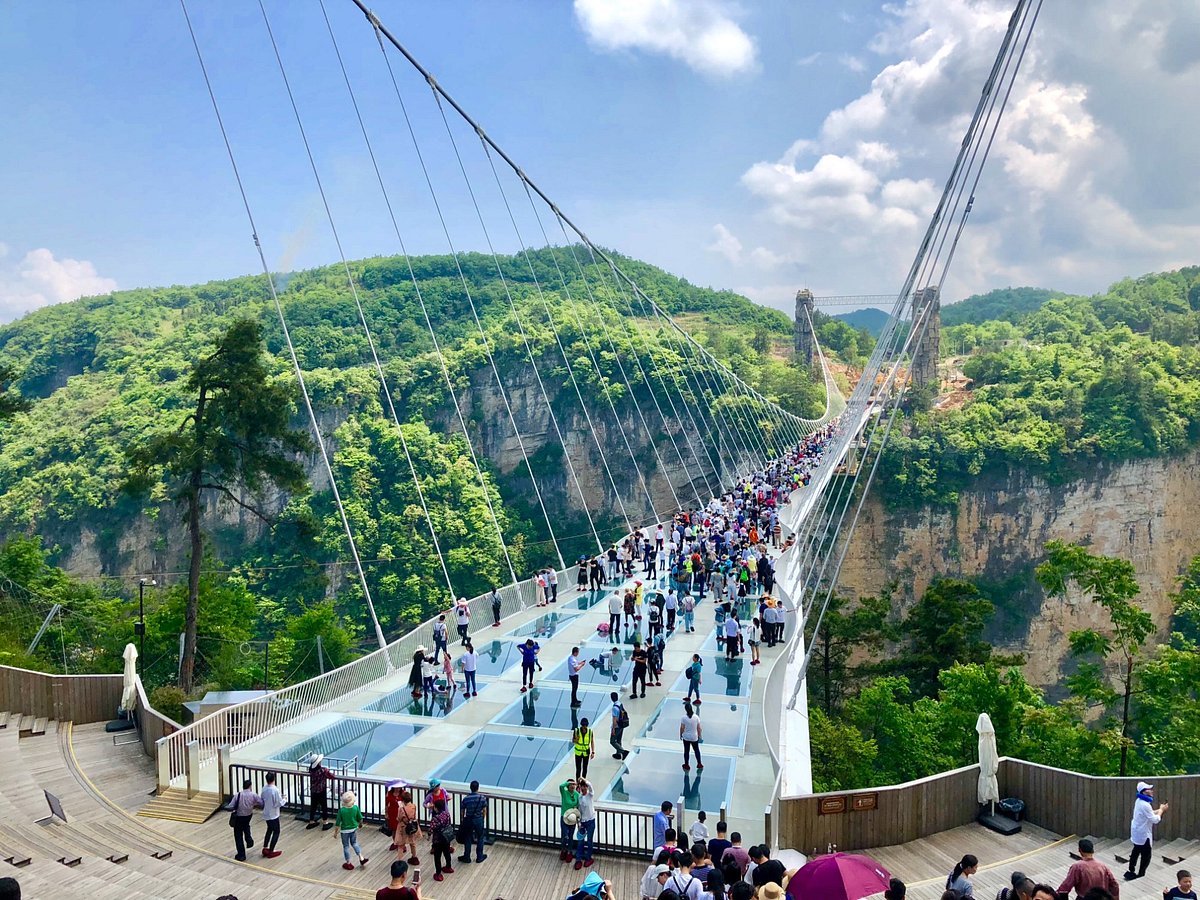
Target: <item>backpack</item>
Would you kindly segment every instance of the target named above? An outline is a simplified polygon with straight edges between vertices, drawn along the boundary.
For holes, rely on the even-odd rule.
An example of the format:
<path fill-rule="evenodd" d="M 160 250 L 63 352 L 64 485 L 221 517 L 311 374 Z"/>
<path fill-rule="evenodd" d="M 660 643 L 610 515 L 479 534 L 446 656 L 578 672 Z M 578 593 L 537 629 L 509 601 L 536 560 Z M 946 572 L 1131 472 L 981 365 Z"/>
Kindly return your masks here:
<path fill-rule="evenodd" d="M 627 712 L 623 705 L 619 705 L 619 713 L 617 723 L 619 728 L 627 728 L 630 724 L 630 720 Z"/>
<path fill-rule="evenodd" d="M 684 671 L 684 675 L 686 679 L 691 680 L 694 676 L 695 672 L 694 667 L 689 665 Z"/>

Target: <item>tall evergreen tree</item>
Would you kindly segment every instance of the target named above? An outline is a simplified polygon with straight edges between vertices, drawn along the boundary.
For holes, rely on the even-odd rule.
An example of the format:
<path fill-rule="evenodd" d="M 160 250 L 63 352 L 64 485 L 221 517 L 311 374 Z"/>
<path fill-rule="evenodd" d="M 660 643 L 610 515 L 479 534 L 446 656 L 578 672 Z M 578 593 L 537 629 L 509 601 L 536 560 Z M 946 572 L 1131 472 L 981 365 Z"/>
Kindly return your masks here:
<path fill-rule="evenodd" d="M 291 389 L 273 380 L 267 368 L 261 330 L 255 321 L 241 318 L 216 339 L 215 350 L 195 363 L 185 385 L 195 406 L 177 427 L 154 434 L 127 452 L 130 468 L 128 489 L 144 496 L 155 483 L 164 481 L 173 501 L 182 509 L 190 540 L 189 572 L 180 686 L 187 693 L 193 686 L 203 542 L 201 515 L 205 495 L 216 494 L 266 521 L 268 517 L 261 498 L 268 485 L 295 493 L 307 488 L 304 469 L 294 456 L 310 448 L 308 436 L 290 427 Z"/>

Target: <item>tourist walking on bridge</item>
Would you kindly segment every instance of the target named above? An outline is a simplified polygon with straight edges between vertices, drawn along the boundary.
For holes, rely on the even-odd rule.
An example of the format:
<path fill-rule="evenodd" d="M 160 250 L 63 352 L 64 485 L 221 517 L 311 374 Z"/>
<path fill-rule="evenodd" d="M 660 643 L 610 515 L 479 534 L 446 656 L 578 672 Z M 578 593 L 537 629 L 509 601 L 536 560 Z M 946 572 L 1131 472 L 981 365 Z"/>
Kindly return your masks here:
<path fill-rule="evenodd" d="M 262 798 L 251 789 L 252 782 L 248 779 L 243 782 L 243 789 L 232 797 L 226 808 L 231 810 L 230 825 L 234 830 L 237 861 L 246 861 L 246 850 L 255 847 L 250 828 L 251 818 L 255 809 L 264 807 Z"/>
<path fill-rule="evenodd" d="M 587 775 L 589 760 L 595 757 L 594 734 L 590 727 L 589 721 L 586 717 L 581 719 L 578 727 L 572 730 L 572 739 L 575 761 L 576 779 L 584 779 Z"/>
<path fill-rule="evenodd" d="M 369 860 L 363 855 L 358 843 L 357 837 L 364 820 L 354 792 L 348 791 L 341 795 L 341 804 L 337 814 L 336 821 L 344 855 L 344 862 L 342 867 L 347 870 L 353 870 L 354 866 L 350 861 L 350 852 L 352 848 L 362 868 Z"/>
<path fill-rule="evenodd" d="M 1128 864 L 1128 869 L 1124 874 L 1125 881 L 1145 876 L 1152 854 L 1153 827 L 1161 821 L 1162 816 L 1169 808 L 1168 803 L 1162 803 L 1156 810 L 1153 806 L 1155 788 L 1152 784 L 1142 781 L 1137 784 L 1137 792 L 1131 822 L 1131 833 L 1132 851 Z"/>
<path fill-rule="evenodd" d="M 695 752 L 697 770 L 701 771 L 704 767 L 702 763 L 699 743 L 702 739 L 702 725 L 691 704 L 685 701 L 684 714 L 680 721 L 679 737 L 683 744 L 683 753 L 684 759 L 682 767 L 685 770 L 690 770 L 690 753 Z"/>
<path fill-rule="evenodd" d="M 274 858 L 282 855 L 282 851 L 275 850 L 280 834 L 280 823 L 281 811 L 285 801 L 280 791 L 276 785 L 276 773 L 270 772 L 265 775 L 266 784 L 261 794 L 263 820 L 266 826 L 266 830 L 263 840 L 262 856 L 269 858 Z"/>
<path fill-rule="evenodd" d="M 684 673 L 685 677 L 688 681 L 688 686 L 686 699 L 691 700 L 694 693 L 696 706 L 701 704 L 700 694 L 701 678 L 703 664 L 699 654 L 693 654 L 692 663 L 686 668 Z"/>
<path fill-rule="evenodd" d="M 624 730 L 629 726 L 629 717 L 624 707 L 619 701 L 619 694 L 611 691 L 610 696 L 613 705 L 611 711 L 612 721 L 610 729 L 610 743 L 614 749 L 613 759 L 624 760 L 628 755 L 628 751 L 624 750 L 622 742 Z"/>

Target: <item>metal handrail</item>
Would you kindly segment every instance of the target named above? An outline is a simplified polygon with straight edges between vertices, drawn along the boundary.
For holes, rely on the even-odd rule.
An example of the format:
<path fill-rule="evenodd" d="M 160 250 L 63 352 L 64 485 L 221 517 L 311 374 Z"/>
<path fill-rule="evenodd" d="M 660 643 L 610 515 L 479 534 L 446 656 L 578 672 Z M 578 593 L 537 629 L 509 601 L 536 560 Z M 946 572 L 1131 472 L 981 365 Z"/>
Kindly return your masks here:
<path fill-rule="evenodd" d="M 433 627 L 441 611 L 406 634 L 386 646 L 330 672 L 211 713 L 159 741 L 157 753 L 167 755 L 171 782 L 186 778 L 187 746 L 194 741 L 197 745 L 199 766 L 203 768 L 216 764 L 220 747 L 227 746 L 235 750 L 364 689 L 409 664 L 418 646 L 433 647 Z M 541 599 L 535 576 L 497 589 L 501 602 L 501 617 L 506 618 L 536 605 Z M 472 623 L 492 621 L 491 596 L 490 592 L 468 601 Z M 561 592 L 566 590 L 578 566 L 556 571 Z M 658 522 L 641 526 L 641 530 L 655 527 Z"/>
<path fill-rule="evenodd" d="M 561 839 L 561 811 L 558 801 L 512 795 L 487 789 L 488 809 L 485 829 L 490 837 L 544 846 L 558 846 Z M 597 826 L 594 840 L 596 851 L 618 855 L 648 857 L 653 850 L 653 813 L 609 806 L 596 803 Z M 230 765 L 230 784 L 240 784 L 249 779 L 254 790 L 260 790 L 268 772 L 275 772 L 276 783 L 284 798 L 284 808 L 302 814 L 310 809 L 309 777 L 307 772 L 282 771 L 264 766 L 235 763 Z M 371 822 L 386 822 L 386 780 L 365 775 L 349 776 L 334 774 L 327 795 L 332 805 L 343 791 L 353 791 L 365 819 Z M 429 788 L 414 783 L 408 787 L 418 812 L 418 821 L 426 825 L 430 815 L 423 805 Z M 460 804 L 465 792 L 447 790 L 452 821 L 456 824 L 462 822 Z"/>

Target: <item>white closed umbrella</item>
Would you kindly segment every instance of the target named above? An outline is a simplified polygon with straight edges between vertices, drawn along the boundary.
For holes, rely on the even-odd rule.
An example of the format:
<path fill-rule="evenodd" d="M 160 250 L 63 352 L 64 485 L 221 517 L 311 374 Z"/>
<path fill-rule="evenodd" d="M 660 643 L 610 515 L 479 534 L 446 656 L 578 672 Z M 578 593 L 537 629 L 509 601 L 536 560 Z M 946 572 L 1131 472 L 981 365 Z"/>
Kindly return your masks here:
<path fill-rule="evenodd" d="M 123 653 L 124 666 L 123 675 L 123 690 L 121 702 L 121 709 L 133 711 L 137 704 L 136 679 L 136 661 L 138 657 L 138 651 L 132 643 L 128 643 Z"/>
<path fill-rule="evenodd" d="M 978 784 L 977 795 L 979 804 L 993 804 L 1000 799 L 997 776 L 999 761 L 994 727 L 987 713 L 980 713 L 975 727 L 978 734 L 978 746 L 980 770 Z"/>

